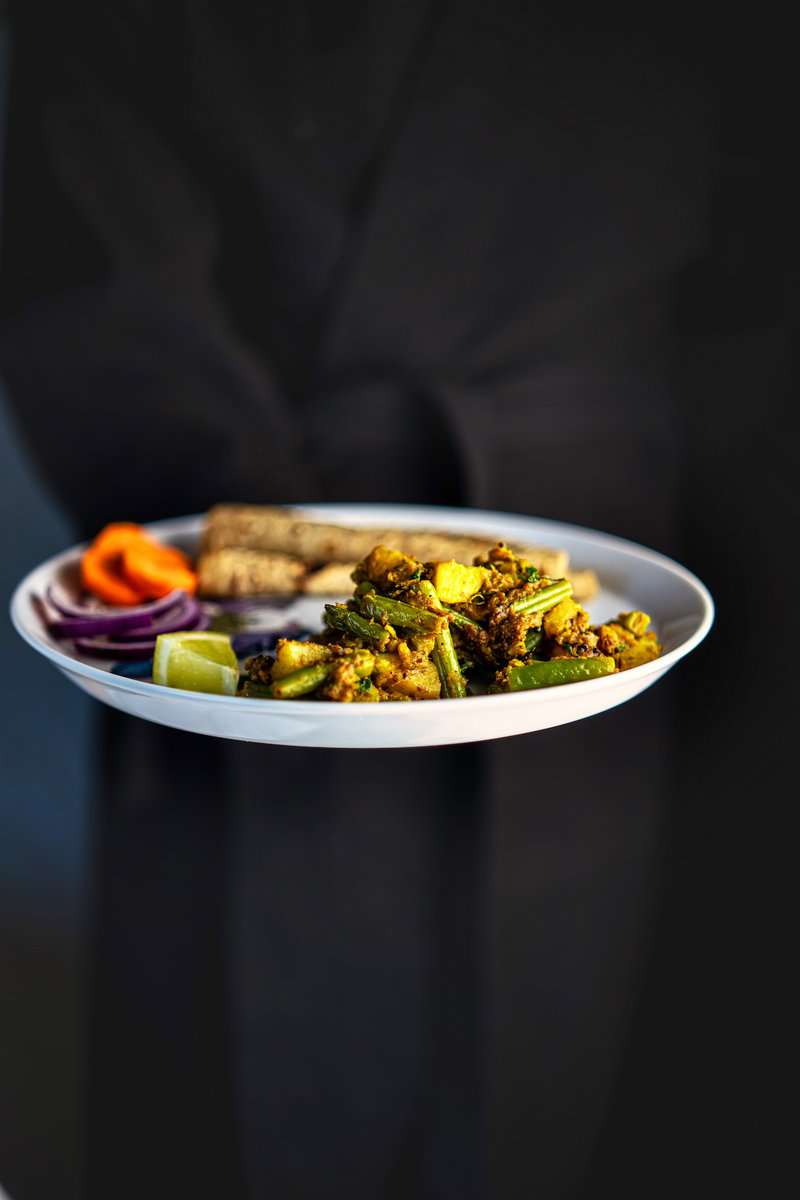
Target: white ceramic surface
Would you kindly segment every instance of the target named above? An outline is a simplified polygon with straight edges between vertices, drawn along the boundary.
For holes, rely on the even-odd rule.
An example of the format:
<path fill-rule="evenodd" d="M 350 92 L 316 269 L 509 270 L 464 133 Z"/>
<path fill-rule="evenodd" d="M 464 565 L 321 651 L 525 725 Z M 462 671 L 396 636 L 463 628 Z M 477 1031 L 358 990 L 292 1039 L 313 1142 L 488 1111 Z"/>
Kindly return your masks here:
<path fill-rule="evenodd" d="M 43 626 L 33 602 L 52 581 L 70 579 L 82 547 L 74 547 L 40 565 L 22 580 L 11 599 L 11 619 L 20 636 L 82 689 L 99 700 L 132 715 L 191 732 L 246 741 L 307 747 L 382 748 L 437 745 L 493 739 L 531 732 L 592 716 L 629 700 L 653 684 L 702 641 L 713 624 L 713 599 L 698 578 L 674 561 L 626 540 L 574 526 L 498 512 L 413 506 L 317 505 L 303 508 L 313 518 L 345 524 L 444 529 L 487 534 L 487 546 L 498 540 L 518 541 L 567 549 L 574 568 L 594 568 L 603 589 L 587 606 L 594 624 L 613 618 L 621 611 L 637 608 L 648 612 L 665 651 L 660 659 L 614 676 L 528 692 L 409 703 L 341 704 L 310 701 L 277 701 L 215 696 L 161 687 L 148 682 L 113 674 L 103 662 L 78 657 L 69 644 L 54 641 Z M 151 525 L 156 536 L 192 550 L 203 518 L 196 516 Z M 280 616 L 321 629 L 324 598 L 304 598 Z"/>

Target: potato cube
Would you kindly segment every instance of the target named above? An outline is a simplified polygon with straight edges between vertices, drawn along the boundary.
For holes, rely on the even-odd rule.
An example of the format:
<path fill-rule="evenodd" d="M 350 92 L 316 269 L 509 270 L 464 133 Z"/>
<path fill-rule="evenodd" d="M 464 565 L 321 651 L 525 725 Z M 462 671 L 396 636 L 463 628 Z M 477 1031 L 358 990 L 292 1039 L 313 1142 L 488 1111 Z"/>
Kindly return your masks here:
<path fill-rule="evenodd" d="M 321 661 L 327 661 L 332 657 L 328 647 L 317 643 L 309 642 L 303 642 L 287 639 L 280 639 L 277 644 L 275 662 L 272 669 L 272 679 L 277 680 L 299 669 Z"/>
<path fill-rule="evenodd" d="M 478 566 L 465 566 L 453 560 L 438 562 L 433 565 L 431 580 L 442 603 L 449 604 L 468 603 L 486 584 L 488 573 L 486 568 Z"/>
<path fill-rule="evenodd" d="M 543 615 L 543 627 L 545 634 L 549 637 L 556 637 L 563 632 L 580 611 L 579 607 L 572 599 L 568 598 L 557 604 Z"/>
<path fill-rule="evenodd" d="M 424 655 L 419 655 L 415 663 L 404 663 L 396 652 L 388 652 L 376 655 L 376 669 L 373 678 L 378 687 L 386 692 L 418 700 L 439 698 L 441 685 L 438 672 L 433 662 Z"/>

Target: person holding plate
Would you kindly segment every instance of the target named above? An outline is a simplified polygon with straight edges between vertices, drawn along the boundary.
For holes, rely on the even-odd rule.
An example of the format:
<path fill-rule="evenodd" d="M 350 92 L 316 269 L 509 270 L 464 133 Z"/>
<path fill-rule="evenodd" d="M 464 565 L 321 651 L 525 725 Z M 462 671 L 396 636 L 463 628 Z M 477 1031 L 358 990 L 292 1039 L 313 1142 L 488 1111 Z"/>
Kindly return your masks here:
<path fill-rule="evenodd" d="M 702 252 L 709 197 L 709 121 L 694 65 L 629 29 L 575 24 L 536 7 L 432 2 L 253 5 L 244 0 L 60 5 L 32 0 L 15 11 L 0 337 L 1 365 L 20 430 L 51 486 L 89 539 L 109 520 L 145 521 L 205 512 L 213 503 L 405 502 L 516 511 L 611 531 L 670 554 L 679 552 L 685 441 L 670 372 L 678 280 Z M 299 750 L 203 738 L 98 710 L 86 1114 L 86 1198 L 173 1195 L 367 1200 L 597 1195 L 594 1159 L 629 1057 L 646 982 L 663 873 L 674 739 L 671 686 L 662 685 L 626 709 L 557 730 L 490 743 L 396 751 Z"/>

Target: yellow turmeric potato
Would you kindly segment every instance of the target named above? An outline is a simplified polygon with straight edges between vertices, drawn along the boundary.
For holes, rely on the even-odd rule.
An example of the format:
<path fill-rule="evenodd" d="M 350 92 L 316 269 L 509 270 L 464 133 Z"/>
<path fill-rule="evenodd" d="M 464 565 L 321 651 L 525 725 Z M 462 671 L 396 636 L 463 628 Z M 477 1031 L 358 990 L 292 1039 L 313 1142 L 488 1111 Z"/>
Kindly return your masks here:
<path fill-rule="evenodd" d="M 272 668 L 271 679 L 277 680 L 299 669 L 321 661 L 328 661 L 331 657 L 331 651 L 327 646 L 312 642 L 302 642 L 289 639 L 280 639 L 277 644 L 275 661 Z"/>
<path fill-rule="evenodd" d="M 416 661 L 402 660 L 400 655 L 394 652 L 388 652 L 375 655 L 375 669 L 373 679 L 378 688 L 385 692 L 417 700 L 439 698 L 441 686 L 438 672 L 432 661 L 424 654 L 417 655 Z"/>
<path fill-rule="evenodd" d="M 409 579 L 417 570 L 419 563 L 413 558 L 393 549 L 388 548 L 383 544 L 374 547 L 367 557 L 358 565 L 354 574 L 355 578 L 368 580 L 381 590 L 385 590 L 397 583 Z"/>
<path fill-rule="evenodd" d="M 618 656 L 617 661 L 620 670 L 626 670 L 656 659 L 660 656 L 662 648 L 653 633 L 647 633 L 637 639 L 633 644 L 626 647 Z"/>
<path fill-rule="evenodd" d="M 486 584 L 491 575 L 490 571 L 480 566 L 465 566 L 453 560 L 434 563 L 429 578 L 437 592 L 439 598 L 443 603 L 450 604 L 468 603 Z"/>
<path fill-rule="evenodd" d="M 580 610 L 578 605 L 570 597 L 557 604 L 543 615 L 543 628 L 546 635 L 554 638 L 559 636 L 567 626 L 578 614 Z"/>

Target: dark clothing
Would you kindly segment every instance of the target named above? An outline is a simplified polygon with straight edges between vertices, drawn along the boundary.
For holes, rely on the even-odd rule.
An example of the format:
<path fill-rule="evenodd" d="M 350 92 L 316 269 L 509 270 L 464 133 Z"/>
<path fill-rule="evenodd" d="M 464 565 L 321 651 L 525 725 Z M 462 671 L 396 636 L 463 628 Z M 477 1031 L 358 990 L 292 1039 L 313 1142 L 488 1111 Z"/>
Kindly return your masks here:
<path fill-rule="evenodd" d="M 709 111 L 688 64 L 614 35 L 567 28 L 516 3 L 263 4 L 192 2 L 63 5 L 52 14 L 30 0 L 18 11 L 7 176 L 1 363 L 21 427 L 51 483 L 88 536 L 109 519 L 145 520 L 202 511 L 214 502 L 418 501 L 519 511 L 604 529 L 679 556 L 686 440 L 673 382 L 676 284 L 704 248 L 709 196 Z M 620 711 L 545 733 L 477 746 L 394 752 L 311 752 L 206 740 L 104 712 L 96 831 L 87 1197 L 163 1195 L 369 1200 L 594 1196 L 590 1164 L 624 1075 L 650 964 L 675 776 L 671 682 Z"/>
<path fill-rule="evenodd" d="M 213 498 L 282 501 L 391 499 L 490 504 L 605 528 L 672 547 L 670 479 L 674 472 L 672 413 L 663 385 L 665 319 L 677 273 L 697 251 L 703 228 L 704 125 L 684 81 L 624 51 L 557 36 L 500 6 L 397 3 L 373 12 L 351 3 L 350 20 L 326 29 L 325 6 L 127 4 L 61 13 L 43 46 L 34 3 L 21 10 L 9 139 L 5 305 L 21 317 L 4 342 L 4 368 L 24 429 L 49 431 L 33 442 L 51 481 L 89 532 L 115 507 L 140 518 L 201 509 Z M 623 467 L 636 473 L 636 506 L 587 492 L 602 471 L 618 476 Z M 540 461 L 562 444 L 569 423 L 570 462 L 557 472 L 529 469 L 534 448 Z M 533 435 L 529 420 L 533 394 L 540 409 Z M 498 419 L 485 421 L 487 399 Z"/>

